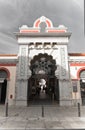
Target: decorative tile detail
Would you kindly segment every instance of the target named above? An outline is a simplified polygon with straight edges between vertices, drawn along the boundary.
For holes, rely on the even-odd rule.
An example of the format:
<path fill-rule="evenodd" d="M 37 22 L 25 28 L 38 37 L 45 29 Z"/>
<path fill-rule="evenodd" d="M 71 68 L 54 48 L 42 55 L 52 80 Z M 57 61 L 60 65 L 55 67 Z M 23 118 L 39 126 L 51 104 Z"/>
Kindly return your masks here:
<path fill-rule="evenodd" d="M 21 50 L 21 54 L 19 58 L 18 71 L 18 78 L 21 79 L 26 79 L 27 75 L 27 74 L 28 60 L 26 54 L 26 47 L 22 47 Z"/>
<path fill-rule="evenodd" d="M 66 74 L 66 66 L 65 53 L 65 49 L 63 48 L 60 49 L 61 57 L 61 74 L 62 78 L 64 78 L 65 80 Z"/>
<path fill-rule="evenodd" d="M 25 75 L 26 63 L 26 48 L 22 48 L 21 52 L 20 63 L 20 76 L 24 76 Z"/>

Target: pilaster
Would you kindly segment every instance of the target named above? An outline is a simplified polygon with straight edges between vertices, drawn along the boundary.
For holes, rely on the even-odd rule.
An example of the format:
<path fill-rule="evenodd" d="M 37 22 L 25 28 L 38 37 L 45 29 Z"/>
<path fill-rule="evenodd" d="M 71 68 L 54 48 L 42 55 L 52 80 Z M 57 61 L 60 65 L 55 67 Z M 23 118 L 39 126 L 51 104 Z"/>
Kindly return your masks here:
<path fill-rule="evenodd" d="M 16 87 L 16 105 L 27 105 L 27 92 L 28 82 L 29 75 L 28 71 L 29 73 L 28 68 L 29 70 L 28 63 L 28 45 L 20 45 L 19 48 L 18 60 L 19 60 L 17 67 L 17 72 Z"/>
<path fill-rule="evenodd" d="M 59 97 L 60 102 L 60 106 L 71 106 L 72 104 L 72 90 L 70 78 L 69 71 L 68 56 L 67 49 L 67 45 L 62 45 L 60 48 L 60 56 L 61 62 L 60 60 L 60 64 L 59 68 L 60 66 L 59 80 L 59 93 L 60 99 Z"/>
<path fill-rule="evenodd" d="M 59 97 L 60 102 L 60 106 L 71 106 L 72 104 L 72 90 L 71 85 L 69 80 L 63 80 L 59 79 L 59 93 L 60 99 Z"/>

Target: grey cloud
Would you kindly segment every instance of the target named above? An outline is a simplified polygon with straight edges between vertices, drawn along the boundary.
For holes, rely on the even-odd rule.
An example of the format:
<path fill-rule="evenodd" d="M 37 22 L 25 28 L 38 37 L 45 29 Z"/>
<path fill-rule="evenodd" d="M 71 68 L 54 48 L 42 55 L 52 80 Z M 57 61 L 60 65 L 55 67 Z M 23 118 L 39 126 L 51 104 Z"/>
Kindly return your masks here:
<path fill-rule="evenodd" d="M 1 42 L 1 35 L 0 38 L 0 49 L 2 48 L 2 50 L 0 50 L 0 53 L 2 52 L 4 46 L 4 52 L 9 52 L 6 50 L 11 50 L 12 46 L 16 46 L 13 52 L 16 52 L 16 47 L 18 50 L 17 43 L 17 42 L 13 33 L 14 32 L 19 31 L 18 28 L 24 24 L 26 24 L 29 26 L 33 26 L 34 21 L 39 17 L 43 15 L 44 15 L 50 19 L 52 20 L 54 26 L 58 26 L 58 25 L 62 24 L 68 27 L 68 30 L 72 32 L 72 37 L 71 35 L 70 43 L 68 47 L 69 48 L 69 52 L 84 52 L 85 47 L 84 44 L 85 39 L 84 38 L 84 26 L 83 13 L 82 6 L 83 0 L 81 0 L 81 4 L 77 3 L 79 2 L 75 0 L 0 0 L 0 32 L 2 32 L 6 38 L 3 39 L 3 42 Z M 10 47 L 6 49 L 4 45 L 8 46 Z M 8 36 L 9 38 L 6 37 Z M 11 38 L 11 42 L 10 40 Z M 10 52 L 11 54 L 11 51 Z"/>
<path fill-rule="evenodd" d="M 10 54 L 10 53 L 14 54 L 17 53 L 18 51 L 18 44 L 15 39 L 9 36 L 2 33 L 0 33 L 0 53 L 6 53 Z M 16 49 L 16 52 L 15 51 Z"/>

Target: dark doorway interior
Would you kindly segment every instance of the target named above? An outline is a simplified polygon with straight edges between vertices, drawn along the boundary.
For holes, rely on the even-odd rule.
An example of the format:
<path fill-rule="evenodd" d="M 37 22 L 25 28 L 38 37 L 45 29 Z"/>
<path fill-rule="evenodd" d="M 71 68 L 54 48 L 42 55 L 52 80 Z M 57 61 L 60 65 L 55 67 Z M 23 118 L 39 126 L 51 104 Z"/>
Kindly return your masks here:
<path fill-rule="evenodd" d="M 82 105 L 85 105 L 85 70 L 84 70 L 80 72 L 80 87 L 81 93 Z"/>
<path fill-rule="evenodd" d="M 28 94 L 27 98 L 28 104 L 29 106 L 30 102 L 37 105 L 46 104 L 51 104 L 53 100 L 54 101 L 59 102 L 59 87 L 58 80 L 55 76 L 55 72 L 56 68 L 55 60 L 53 60 L 52 56 L 50 56 L 46 54 L 39 54 L 39 55 L 34 57 L 34 58 L 31 62 L 31 66 L 30 68 L 32 72 L 32 74 L 28 81 L 28 87 L 27 96 Z"/>
<path fill-rule="evenodd" d="M 85 80 L 81 79 L 80 82 L 80 88 L 81 86 L 80 90 L 81 88 L 81 93 L 82 105 L 85 105 Z"/>
<path fill-rule="evenodd" d="M 7 82 L 6 78 L 3 83 L 0 83 L 0 104 L 5 104 L 6 96 L 7 83 Z"/>

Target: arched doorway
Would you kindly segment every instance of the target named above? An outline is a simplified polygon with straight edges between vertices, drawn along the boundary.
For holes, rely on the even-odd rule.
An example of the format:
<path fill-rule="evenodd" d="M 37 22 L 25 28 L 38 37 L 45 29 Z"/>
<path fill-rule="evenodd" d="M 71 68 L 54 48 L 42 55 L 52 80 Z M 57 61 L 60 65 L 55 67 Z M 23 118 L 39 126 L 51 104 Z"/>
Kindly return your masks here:
<path fill-rule="evenodd" d="M 32 100 L 38 99 L 38 102 L 39 104 L 39 100 L 41 104 L 41 101 L 44 101 L 44 104 L 47 100 L 47 102 L 50 101 L 55 100 L 59 101 L 59 89 L 58 80 L 55 75 L 55 71 L 57 68 L 56 63 L 52 56 L 51 56 L 47 54 L 41 54 L 34 56 L 33 60 L 31 60 L 31 65 L 30 67 L 32 74 L 28 81 L 28 96 L 26 97 L 28 97 L 27 101 L 28 99 L 28 103 L 29 105 L 29 100 Z M 35 101 L 36 102 L 37 100 Z"/>
<path fill-rule="evenodd" d="M 2 68 L 0 70 L 0 104 L 5 104 L 6 96 L 7 86 L 7 82 L 8 74 L 6 70 Z"/>
<path fill-rule="evenodd" d="M 82 105 L 85 105 L 85 70 L 81 70 L 80 73 L 79 77 L 80 75 L 80 87 L 81 93 Z"/>

